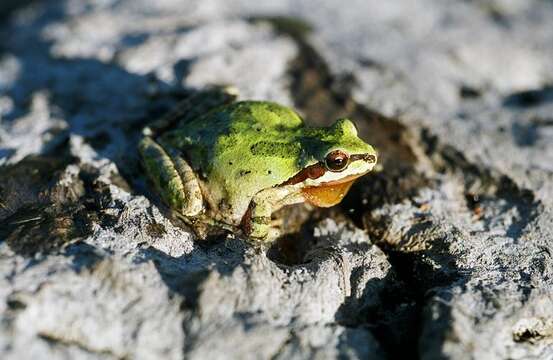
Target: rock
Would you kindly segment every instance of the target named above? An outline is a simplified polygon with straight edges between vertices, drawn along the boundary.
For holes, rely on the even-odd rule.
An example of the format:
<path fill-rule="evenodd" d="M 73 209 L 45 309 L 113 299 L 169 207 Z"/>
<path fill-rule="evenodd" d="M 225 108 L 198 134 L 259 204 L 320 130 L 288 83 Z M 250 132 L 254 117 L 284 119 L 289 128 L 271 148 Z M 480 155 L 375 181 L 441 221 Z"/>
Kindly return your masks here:
<path fill-rule="evenodd" d="M 434 358 L 545 359 L 553 356 L 552 289 L 553 189 L 551 113 L 551 3 L 540 1 L 396 2 L 274 1 L 91 1 L 36 1 L 11 13 L 14 1 L 0 7 L 2 48 L 0 58 L 0 358 L 7 358 L 315 358 Z M 326 124 L 346 114 L 355 120 L 362 136 L 379 149 L 381 170 L 360 180 L 341 205 L 325 211 L 298 206 L 280 212 L 288 233 L 268 250 L 249 245 L 235 234 L 218 235 L 200 242 L 185 224 L 171 216 L 144 179 L 135 149 L 141 128 L 192 93 L 214 84 L 235 84 L 243 98 L 269 99 L 295 106 L 311 124 Z"/>

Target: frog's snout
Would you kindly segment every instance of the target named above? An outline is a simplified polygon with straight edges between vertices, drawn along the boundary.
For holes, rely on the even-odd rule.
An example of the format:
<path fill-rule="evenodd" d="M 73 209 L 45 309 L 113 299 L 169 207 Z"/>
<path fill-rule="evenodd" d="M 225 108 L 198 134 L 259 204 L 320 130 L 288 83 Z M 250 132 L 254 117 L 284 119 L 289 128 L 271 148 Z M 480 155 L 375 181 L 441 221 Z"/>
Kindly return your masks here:
<path fill-rule="evenodd" d="M 350 161 L 355 161 L 362 160 L 370 164 L 374 164 L 377 162 L 377 158 L 376 155 L 372 154 L 353 154 L 355 155 L 351 155 Z"/>
<path fill-rule="evenodd" d="M 377 162 L 377 158 L 376 155 L 370 154 L 366 154 L 364 160 L 369 163 L 374 164 Z"/>

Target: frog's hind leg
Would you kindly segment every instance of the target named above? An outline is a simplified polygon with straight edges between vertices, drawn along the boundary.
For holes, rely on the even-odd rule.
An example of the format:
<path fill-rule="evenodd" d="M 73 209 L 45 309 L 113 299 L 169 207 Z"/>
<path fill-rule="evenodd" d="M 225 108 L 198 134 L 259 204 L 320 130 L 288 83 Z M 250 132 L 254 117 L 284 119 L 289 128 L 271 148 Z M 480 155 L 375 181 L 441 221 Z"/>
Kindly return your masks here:
<path fill-rule="evenodd" d="M 145 169 L 148 175 L 154 184 L 162 198 L 172 209 L 185 216 L 198 216 L 203 210 L 203 200 L 199 183 L 193 170 L 187 162 L 175 151 L 170 148 L 166 149 L 157 143 L 150 137 L 146 136 L 141 141 L 139 145 L 139 150 L 142 157 Z"/>
<path fill-rule="evenodd" d="M 171 111 L 149 124 L 143 131 L 143 135 L 153 137 L 163 131 L 174 126 L 177 122 L 186 121 L 193 119 L 204 114 L 210 110 L 219 106 L 231 103 L 238 97 L 238 91 L 235 87 L 229 86 L 222 86 L 199 92 L 179 102 Z"/>

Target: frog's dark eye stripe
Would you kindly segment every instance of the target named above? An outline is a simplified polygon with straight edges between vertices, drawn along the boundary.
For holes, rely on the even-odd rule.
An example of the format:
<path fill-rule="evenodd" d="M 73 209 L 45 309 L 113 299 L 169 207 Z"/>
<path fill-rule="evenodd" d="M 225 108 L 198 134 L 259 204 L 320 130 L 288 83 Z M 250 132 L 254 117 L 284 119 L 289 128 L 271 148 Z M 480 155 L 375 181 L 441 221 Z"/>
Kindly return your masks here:
<path fill-rule="evenodd" d="M 316 179 L 324 175 L 326 171 L 325 166 L 320 163 L 313 164 L 307 167 L 280 185 L 294 185 L 298 183 L 302 182 L 309 178 L 310 179 Z"/>
<path fill-rule="evenodd" d="M 339 172 L 344 170 L 348 165 L 350 160 L 349 155 L 344 152 L 340 150 L 335 150 L 326 155 L 325 160 L 325 165 L 328 170 L 335 172 Z"/>

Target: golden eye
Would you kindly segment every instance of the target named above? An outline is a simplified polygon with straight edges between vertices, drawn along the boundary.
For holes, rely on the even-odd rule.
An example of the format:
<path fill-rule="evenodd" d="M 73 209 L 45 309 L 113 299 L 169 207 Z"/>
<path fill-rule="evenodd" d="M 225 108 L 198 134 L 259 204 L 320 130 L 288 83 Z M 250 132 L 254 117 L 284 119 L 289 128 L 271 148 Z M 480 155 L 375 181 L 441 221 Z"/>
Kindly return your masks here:
<path fill-rule="evenodd" d="M 344 151 L 336 150 L 329 153 L 325 158 L 325 165 L 328 170 L 335 172 L 339 172 L 344 170 L 348 165 L 349 161 L 349 156 Z"/>

